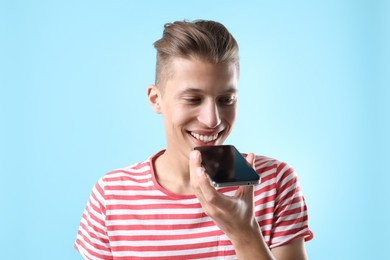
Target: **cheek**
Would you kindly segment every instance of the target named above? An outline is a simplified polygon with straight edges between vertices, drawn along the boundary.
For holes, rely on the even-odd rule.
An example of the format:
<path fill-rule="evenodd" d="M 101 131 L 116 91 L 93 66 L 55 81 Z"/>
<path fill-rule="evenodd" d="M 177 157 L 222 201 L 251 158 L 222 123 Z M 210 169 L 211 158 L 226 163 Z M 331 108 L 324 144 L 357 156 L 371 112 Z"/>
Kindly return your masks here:
<path fill-rule="evenodd" d="M 228 123 L 233 124 L 235 121 L 237 112 L 237 108 L 235 107 L 233 108 L 228 108 L 222 111 L 223 115 L 223 117 Z"/>
<path fill-rule="evenodd" d="M 193 120 L 195 113 L 195 111 L 192 111 L 181 106 L 177 106 L 176 108 L 172 107 L 169 112 L 170 112 L 170 117 L 173 125 L 178 126 L 184 125 L 185 124 Z"/>

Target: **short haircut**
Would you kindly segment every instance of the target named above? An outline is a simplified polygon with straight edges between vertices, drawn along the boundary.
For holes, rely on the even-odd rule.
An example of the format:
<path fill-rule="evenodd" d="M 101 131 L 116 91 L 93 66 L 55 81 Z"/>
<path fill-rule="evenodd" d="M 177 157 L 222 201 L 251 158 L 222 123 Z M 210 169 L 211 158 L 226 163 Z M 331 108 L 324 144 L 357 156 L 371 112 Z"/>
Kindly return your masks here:
<path fill-rule="evenodd" d="M 232 62 L 235 66 L 239 74 L 239 68 L 238 45 L 236 41 L 224 25 L 218 22 L 205 20 L 196 20 L 192 22 L 180 21 L 165 24 L 162 38 L 158 40 L 153 45 L 157 49 L 156 78 L 155 85 L 163 87 L 166 82 L 174 73 L 170 67 L 172 59 L 175 58 L 198 59 L 215 64 Z"/>

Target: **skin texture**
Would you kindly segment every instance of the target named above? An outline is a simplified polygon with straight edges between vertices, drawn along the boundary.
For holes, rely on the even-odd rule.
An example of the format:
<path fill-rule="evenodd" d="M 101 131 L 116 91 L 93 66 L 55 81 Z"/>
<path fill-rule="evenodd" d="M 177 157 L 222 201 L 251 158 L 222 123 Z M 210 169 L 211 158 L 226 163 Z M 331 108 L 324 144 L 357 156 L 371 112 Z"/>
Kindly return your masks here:
<path fill-rule="evenodd" d="M 165 152 L 155 160 L 154 164 L 157 180 L 162 187 L 176 194 L 195 194 L 199 200 L 205 213 L 211 217 L 219 228 L 230 238 L 239 259 L 307 259 L 304 246 L 303 239 L 299 238 L 286 245 L 281 246 L 271 250 L 265 244 L 260 228 L 254 217 L 253 192 L 253 186 L 244 186 L 239 188 L 233 197 L 226 196 L 218 192 L 211 185 L 201 165 L 200 153 L 192 150 L 195 146 L 206 145 L 217 145 L 222 144 L 229 134 L 234 124 L 237 107 L 236 89 L 237 85 L 237 72 L 234 64 L 213 64 L 200 60 L 175 58 L 172 63 L 173 75 L 165 82 L 163 94 L 158 86 L 148 86 L 148 100 L 153 110 L 157 113 L 162 114 L 166 133 L 167 148 Z M 247 158 L 248 162 L 253 165 L 254 155 L 250 153 Z"/>

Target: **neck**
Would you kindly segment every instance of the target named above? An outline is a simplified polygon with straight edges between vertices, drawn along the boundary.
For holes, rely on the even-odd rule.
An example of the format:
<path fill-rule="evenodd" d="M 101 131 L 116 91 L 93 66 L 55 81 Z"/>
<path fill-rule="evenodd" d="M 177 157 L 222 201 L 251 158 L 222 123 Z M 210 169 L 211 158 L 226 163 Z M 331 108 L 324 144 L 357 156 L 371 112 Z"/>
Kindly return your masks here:
<path fill-rule="evenodd" d="M 189 161 L 188 156 L 184 156 L 180 154 L 172 153 L 171 154 L 168 149 L 162 155 L 157 158 L 154 163 L 156 178 L 157 182 L 163 187 L 167 190 L 171 192 L 176 194 L 187 195 L 193 194 L 192 190 L 190 186 Z"/>

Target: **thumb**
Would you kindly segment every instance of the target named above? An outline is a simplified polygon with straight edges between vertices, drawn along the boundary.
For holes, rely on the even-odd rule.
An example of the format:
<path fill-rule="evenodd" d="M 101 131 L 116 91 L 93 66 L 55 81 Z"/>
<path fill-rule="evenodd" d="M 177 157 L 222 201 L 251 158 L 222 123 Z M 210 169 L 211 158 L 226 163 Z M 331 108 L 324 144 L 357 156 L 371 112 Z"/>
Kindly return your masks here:
<path fill-rule="evenodd" d="M 203 175 L 204 171 L 201 165 L 201 155 L 199 151 L 195 150 L 193 150 L 192 152 L 191 150 L 189 161 L 189 169 L 191 182 L 195 181 L 197 179 L 197 175 L 199 176 Z"/>
<path fill-rule="evenodd" d="M 201 155 L 199 151 L 197 150 L 192 150 L 190 154 L 190 160 L 189 167 L 190 165 L 190 170 L 193 170 L 199 167 L 201 167 Z"/>

